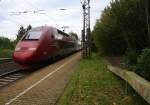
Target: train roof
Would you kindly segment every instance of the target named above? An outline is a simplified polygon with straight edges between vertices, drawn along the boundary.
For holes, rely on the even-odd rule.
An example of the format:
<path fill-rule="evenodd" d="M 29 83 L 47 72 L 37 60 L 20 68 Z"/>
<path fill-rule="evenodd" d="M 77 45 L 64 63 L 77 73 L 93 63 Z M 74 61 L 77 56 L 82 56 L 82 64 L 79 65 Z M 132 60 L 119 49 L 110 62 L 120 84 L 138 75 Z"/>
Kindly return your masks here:
<path fill-rule="evenodd" d="M 38 26 L 40 27 L 35 27 L 30 30 L 44 30 L 53 29 L 55 27 L 47 26 Z"/>
<path fill-rule="evenodd" d="M 68 37 L 69 35 L 62 31 L 58 29 L 57 28 L 58 33 L 60 33 Z"/>
<path fill-rule="evenodd" d="M 35 31 L 33 30 L 37 31 L 38 29 L 38 31 L 42 30 L 46 30 L 51 29 L 52 30 L 56 29 L 58 32 L 59 33 L 64 35 L 68 37 L 69 35 L 66 33 L 54 27 L 50 26 L 38 26 L 40 27 L 35 27 L 31 30 Z"/>

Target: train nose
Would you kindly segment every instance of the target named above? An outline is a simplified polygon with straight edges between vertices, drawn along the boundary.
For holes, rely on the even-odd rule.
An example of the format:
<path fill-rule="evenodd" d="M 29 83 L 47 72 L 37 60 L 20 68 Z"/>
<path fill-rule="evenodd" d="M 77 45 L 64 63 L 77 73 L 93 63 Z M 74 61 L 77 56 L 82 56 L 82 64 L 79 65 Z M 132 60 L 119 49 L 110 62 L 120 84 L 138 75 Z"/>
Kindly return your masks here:
<path fill-rule="evenodd" d="M 14 60 L 19 63 L 27 62 L 31 61 L 33 54 L 33 52 L 14 52 L 13 57 Z"/>

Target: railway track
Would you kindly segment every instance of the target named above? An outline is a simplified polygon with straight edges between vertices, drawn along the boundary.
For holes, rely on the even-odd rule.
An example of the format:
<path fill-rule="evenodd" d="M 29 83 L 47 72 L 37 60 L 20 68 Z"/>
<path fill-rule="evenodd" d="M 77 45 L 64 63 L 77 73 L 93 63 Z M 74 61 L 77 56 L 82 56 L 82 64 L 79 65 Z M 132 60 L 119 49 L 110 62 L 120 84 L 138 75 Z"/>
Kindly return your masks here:
<path fill-rule="evenodd" d="M 15 81 L 20 79 L 26 75 L 23 71 L 22 73 L 18 68 L 18 70 L 11 72 L 6 73 L 2 75 L 0 75 L 0 88 L 1 88 L 10 84 L 11 83 L 15 82 Z"/>
<path fill-rule="evenodd" d="M 0 58 L 0 64 L 8 62 L 11 62 L 12 60 L 12 58 Z"/>
<path fill-rule="evenodd" d="M 40 67 L 33 68 L 33 70 L 31 69 L 30 71 L 22 70 L 21 70 L 20 66 L 18 66 L 15 62 L 11 61 L 10 61 L 8 62 L 7 62 L 0 64 L 0 88 L 7 86 L 10 84 L 15 82 L 15 81 L 20 79 L 26 76 L 31 73 L 38 68 L 41 68 L 47 65 L 48 64 L 53 63 L 51 62 L 45 62 L 45 64 L 38 66 Z M 58 59 L 57 59 L 53 62 L 56 62 L 61 59 L 63 59 L 63 57 Z"/>
<path fill-rule="evenodd" d="M 22 71 L 21 70 L 19 66 L 11 60 L 10 59 L 8 60 L 5 59 L 4 61 L 6 62 L 1 63 L 0 66 L 0 88 L 1 88 L 11 83 L 12 83 L 17 80 L 25 76 L 25 73 Z"/>
<path fill-rule="evenodd" d="M 0 76 L 7 74 L 11 72 L 13 72 L 19 69 L 20 69 L 19 64 L 18 66 L 15 62 L 11 61 L 8 61 L 10 62 L 5 62 L 0 64 Z"/>

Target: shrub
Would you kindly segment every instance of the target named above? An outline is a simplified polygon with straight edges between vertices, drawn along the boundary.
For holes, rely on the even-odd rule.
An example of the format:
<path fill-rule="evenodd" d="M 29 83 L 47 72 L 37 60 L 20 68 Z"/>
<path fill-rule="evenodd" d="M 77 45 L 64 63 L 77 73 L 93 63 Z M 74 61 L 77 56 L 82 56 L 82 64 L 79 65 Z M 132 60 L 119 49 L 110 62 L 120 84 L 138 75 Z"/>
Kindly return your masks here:
<path fill-rule="evenodd" d="M 149 80 L 150 80 L 150 48 L 145 48 L 147 49 L 144 49 L 138 58 L 137 63 L 137 68 L 136 72 L 145 78 Z"/>
<path fill-rule="evenodd" d="M 0 35 L 0 49 L 14 49 L 14 45 L 15 46 L 13 41 L 12 41 L 9 39 L 5 37 L 1 37 Z"/>
<path fill-rule="evenodd" d="M 136 67 L 138 55 L 137 51 L 136 51 L 132 49 L 127 49 L 127 50 L 124 57 L 124 62 L 126 67 L 134 71 L 137 69 Z"/>

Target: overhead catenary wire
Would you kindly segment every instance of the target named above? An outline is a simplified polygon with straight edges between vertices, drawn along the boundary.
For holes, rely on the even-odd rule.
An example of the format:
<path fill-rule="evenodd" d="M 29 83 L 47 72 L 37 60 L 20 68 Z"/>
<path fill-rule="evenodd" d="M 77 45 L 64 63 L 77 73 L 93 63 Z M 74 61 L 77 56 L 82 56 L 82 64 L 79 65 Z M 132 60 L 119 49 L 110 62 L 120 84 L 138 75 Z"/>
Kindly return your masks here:
<path fill-rule="evenodd" d="M 40 10 L 34 5 L 28 1 L 26 0 L 23 1 L 25 2 L 33 8 L 34 8 L 38 11 Z M 54 18 L 50 17 L 46 14 L 42 14 L 45 15 L 48 19 L 53 20 L 54 23 L 56 21 Z"/>
<path fill-rule="evenodd" d="M 20 22 L 12 19 L 12 17 L 11 19 L 9 15 L 7 15 L 8 17 L 5 16 L 6 19 L 9 20 L 14 23 L 19 25 L 23 24 Z M 0 5 L 4 5 L 0 7 L 3 8 L 4 11 L 6 9 L 2 7 L 7 7 L 7 5 L 3 2 L 1 1 L 3 0 L 0 0 L 1 4 Z M 1 15 L 2 15 L 2 14 L 1 13 Z"/>

